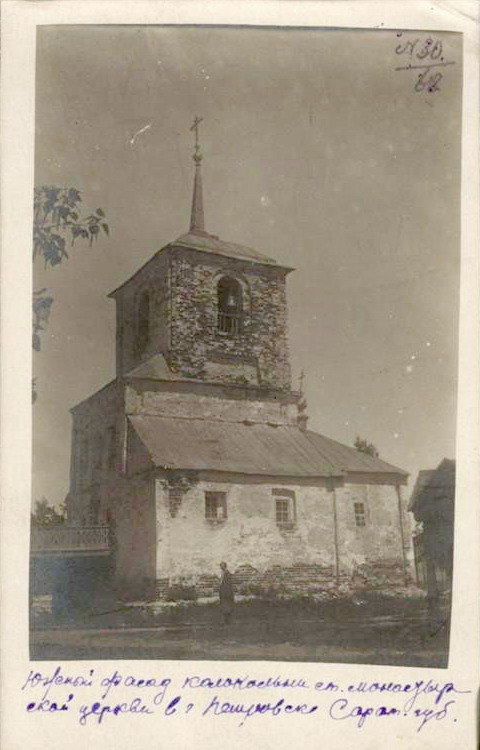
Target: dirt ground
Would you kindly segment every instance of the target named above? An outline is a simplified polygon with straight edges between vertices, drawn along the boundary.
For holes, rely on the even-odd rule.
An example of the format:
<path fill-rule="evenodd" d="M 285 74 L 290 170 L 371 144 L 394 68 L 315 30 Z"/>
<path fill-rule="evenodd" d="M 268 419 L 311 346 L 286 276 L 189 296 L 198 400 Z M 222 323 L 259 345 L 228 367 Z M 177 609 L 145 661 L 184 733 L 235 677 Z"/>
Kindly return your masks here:
<path fill-rule="evenodd" d="M 39 613 L 33 618 L 30 642 L 32 659 L 166 659 L 259 660 L 360 663 L 431 667 L 446 667 L 448 662 L 449 614 L 445 607 L 432 618 L 423 599 L 370 597 L 370 598 L 320 602 L 305 600 L 285 601 L 254 599 L 237 602 L 232 623 L 224 625 L 217 602 L 180 604 L 160 607 L 145 603 L 90 611 L 66 620 L 56 621 L 46 613 Z"/>

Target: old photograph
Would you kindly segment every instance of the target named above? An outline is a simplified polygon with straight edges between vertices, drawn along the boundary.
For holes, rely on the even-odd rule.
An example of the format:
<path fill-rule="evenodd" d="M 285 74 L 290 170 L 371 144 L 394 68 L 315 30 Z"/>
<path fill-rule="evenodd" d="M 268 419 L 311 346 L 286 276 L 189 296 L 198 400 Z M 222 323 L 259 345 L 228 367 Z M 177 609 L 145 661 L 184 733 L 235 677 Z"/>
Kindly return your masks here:
<path fill-rule="evenodd" d="M 460 257 L 460 183 L 462 119 L 462 38 L 458 33 L 383 29 L 352 30 L 266 27 L 45 25 L 37 29 L 36 49 L 33 262 L 33 456 L 30 546 L 30 655 L 32 659 L 187 659 L 351 663 L 448 667 L 453 568 Z"/>

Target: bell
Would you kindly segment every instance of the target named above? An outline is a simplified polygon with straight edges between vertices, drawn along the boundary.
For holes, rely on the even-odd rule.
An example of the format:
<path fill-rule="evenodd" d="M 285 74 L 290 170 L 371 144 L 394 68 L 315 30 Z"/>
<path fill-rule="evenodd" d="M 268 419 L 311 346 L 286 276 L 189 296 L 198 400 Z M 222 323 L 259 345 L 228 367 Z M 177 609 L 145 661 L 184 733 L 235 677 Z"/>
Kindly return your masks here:
<path fill-rule="evenodd" d="M 228 294 L 227 301 L 227 307 L 230 308 L 235 308 L 237 305 L 236 297 L 231 290 Z"/>

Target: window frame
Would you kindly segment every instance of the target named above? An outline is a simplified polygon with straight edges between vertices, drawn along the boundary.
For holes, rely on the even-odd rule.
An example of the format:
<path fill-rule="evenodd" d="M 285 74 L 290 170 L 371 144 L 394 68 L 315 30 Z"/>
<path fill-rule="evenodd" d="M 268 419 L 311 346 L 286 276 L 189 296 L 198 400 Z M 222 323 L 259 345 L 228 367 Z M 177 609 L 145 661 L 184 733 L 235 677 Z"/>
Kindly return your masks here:
<path fill-rule="evenodd" d="M 271 490 L 274 501 L 275 522 L 278 528 L 282 530 L 291 530 L 295 529 L 297 524 L 296 501 L 295 491 L 287 489 L 275 488 Z M 285 512 L 285 507 L 289 518 L 280 518 Z M 283 507 L 280 511 L 281 504 L 285 503 L 287 503 Z"/>
<path fill-rule="evenodd" d="M 205 519 L 208 523 L 215 524 L 220 524 L 226 522 L 228 518 L 227 496 L 227 492 L 223 491 L 205 491 L 205 507 L 204 511 L 205 515 Z M 211 511 L 213 502 L 215 505 L 215 515 Z M 222 514 L 218 515 L 221 508 Z"/>
<path fill-rule="evenodd" d="M 356 528 L 365 528 L 367 524 L 366 511 L 366 507 L 364 502 L 360 501 L 354 501 L 353 506 L 354 513 L 355 523 Z"/>

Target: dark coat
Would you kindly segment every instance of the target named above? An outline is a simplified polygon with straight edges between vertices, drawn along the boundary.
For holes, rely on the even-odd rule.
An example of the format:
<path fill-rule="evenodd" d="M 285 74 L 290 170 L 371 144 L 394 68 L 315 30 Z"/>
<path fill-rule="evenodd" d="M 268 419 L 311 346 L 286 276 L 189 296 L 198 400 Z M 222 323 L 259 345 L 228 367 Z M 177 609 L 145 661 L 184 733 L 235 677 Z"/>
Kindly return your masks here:
<path fill-rule="evenodd" d="M 229 609 L 233 608 L 234 602 L 234 594 L 233 581 L 231 573 L 227 570 L 222 573 L 222 575 L 219 586 L 219 593 L 220 603 L 222 608 Z"/>

